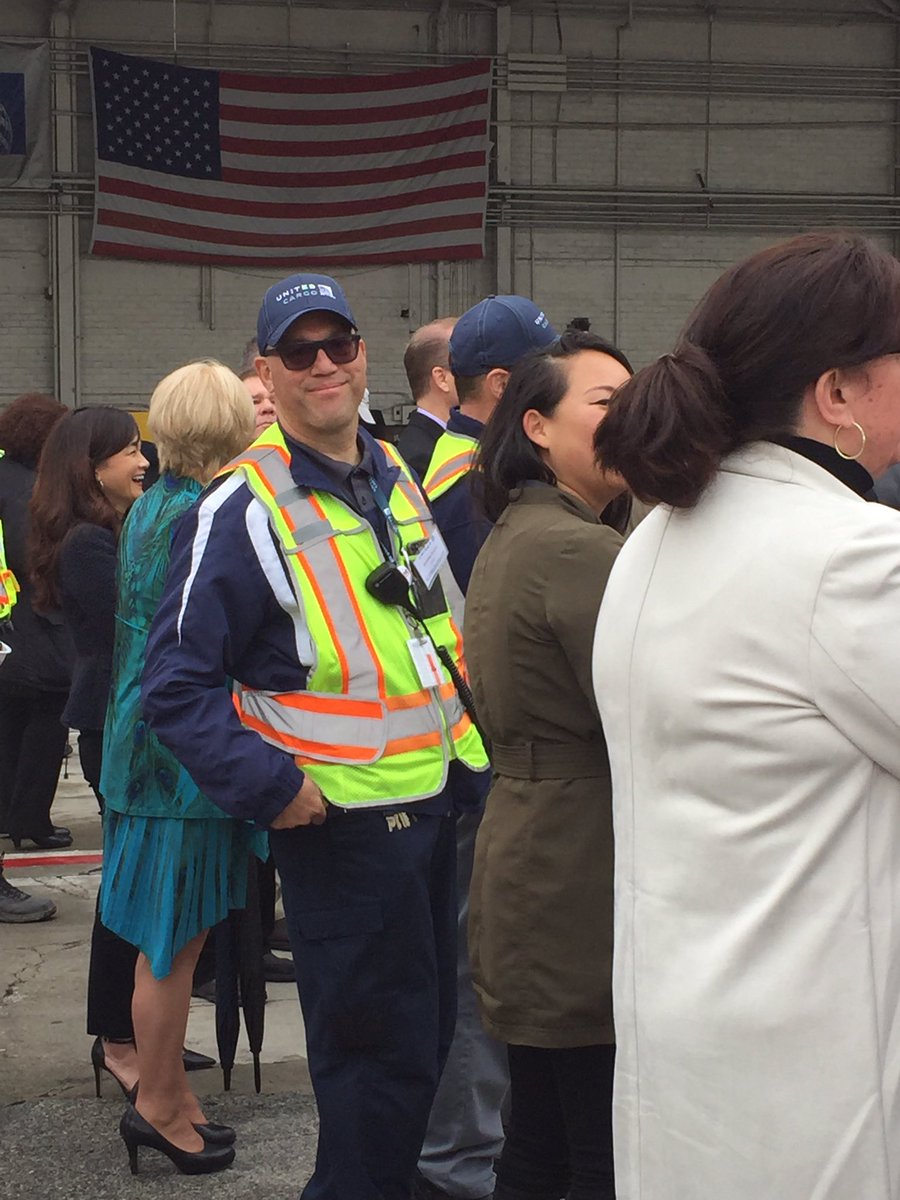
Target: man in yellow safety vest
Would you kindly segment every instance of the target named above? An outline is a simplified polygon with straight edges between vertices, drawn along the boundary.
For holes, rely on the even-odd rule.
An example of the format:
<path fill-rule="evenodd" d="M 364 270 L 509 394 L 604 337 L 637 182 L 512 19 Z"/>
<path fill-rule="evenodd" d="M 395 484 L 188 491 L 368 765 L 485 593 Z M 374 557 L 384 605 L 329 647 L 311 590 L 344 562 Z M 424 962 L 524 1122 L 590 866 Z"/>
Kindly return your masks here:
<path fill-rule="evenodd" d="M 280 876 L 307 1036 L 307 1058 L 319 1108 L 320 1132 L 315 1172 L 302 1192 L 303 1200 L 407 1200 L 427 1117 L 455 1026 L 455 801 L 488 766 L 484 748 L 454 682 L 464 670 L 461 637 L 440 585 L 446 553 L 426 502 L 398 453 L 359 428 L 358 409 L 366 384 L 366 349 L 341 286 L 328 276 L 300 273 L 268 289 L 259 314 L 257 371 L 274 398 L 278 418 L 201 498 L 175 538 L 167 586 L 149 640 L 143 690 L 145 715 L 208 796 L 229 812 L 267 827 Z"/>
<path fill-rule="evenodd" d="M 530 351 L 546 349 L 558 336 L 544 313 L 530 299 L 516 295 L 489 296 L 463 314 L 456 323 L 449 341 L 450 368 L 455 382 L 459 407 L 452 409 L 446 430 L 437 440 L 422 484 L 435 514 L 436 522 L 448 547 L 450 565 L 459 588 L 466 593 L 474 560 L 490 528 L 476 514 L 471 498 L 468 479 L 483 427 L 500 401 L 511 368 Z"/>

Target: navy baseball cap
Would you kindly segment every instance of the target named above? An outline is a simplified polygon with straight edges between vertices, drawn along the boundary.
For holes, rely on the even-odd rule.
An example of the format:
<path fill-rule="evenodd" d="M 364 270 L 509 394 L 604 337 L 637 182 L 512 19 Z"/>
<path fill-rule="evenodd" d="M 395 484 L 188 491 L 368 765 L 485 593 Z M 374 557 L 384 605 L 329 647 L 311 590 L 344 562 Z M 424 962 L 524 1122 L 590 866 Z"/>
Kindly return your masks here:
<path fill-rule="evenodd" d="M 343 290 L 336 280 L 326 275 L 303 273 L 290 276 L 269 288 L 265 294 L 259 312 L 257 328 L 257 341 L 262 355 L 269 348 L 276 346 L 291 324 L 299 317 L 310 312 L 324 311 L 335 313 L 344 319 L 356 330 L 356 323 Z"/>
<path fill-rule="evenodd" d="M 543 312 L 529 299 L 516 295 L 488 296 L 464 313 L 455 324 L 450 339 L 450 364 L 453 374 L 462 377 L 472 377 L 484 374 L 495 368 L 510 368 L 528 352 L 545 348 L 557 340 L 558 336 Z"/>

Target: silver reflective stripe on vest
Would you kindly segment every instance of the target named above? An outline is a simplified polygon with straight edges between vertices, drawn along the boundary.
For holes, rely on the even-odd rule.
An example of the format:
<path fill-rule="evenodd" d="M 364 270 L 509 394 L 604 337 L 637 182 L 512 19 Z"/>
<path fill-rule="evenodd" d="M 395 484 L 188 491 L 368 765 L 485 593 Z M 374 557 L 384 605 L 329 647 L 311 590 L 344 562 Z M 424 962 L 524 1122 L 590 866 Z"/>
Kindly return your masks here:
<path fill-rule="evenodd" d="M 278 733 L 309 743 L 293 752 L 317 761 L 354 765 L 373 763 L 382 757 L 388 742 L 435 733 L 435 719 L 432 707 L 428 704 L 390 712 L 381 701 L 372 701 L 373 717 L 306 711 L 294 704 L 286 705 L 279 700 L 279 693 L 240 688 L 240 702 L 246 714 L 270 727 L 275 732 L 271 735 L 261 734 L 265 740 L 283 749 L 292 749 L 287 740 L 279 740 Z M 335 693 L 311 693 L 300 692 L 292 694 L 296 701 L 306 697 L 325 700 L 331 704 L 358 700 L 356 696 L 341 696 Z M 346 746 L 363 753 L 352 756 L 340 752 Z M 445 701 L 445 712 L 450 703 Z"/>
<path fill-rule="evenodd" d="M 314 510 L 307 491 L 297 486 L 281 454 L 272 448 L 255 447 L 244 456 L 256 462 L 273 491 L 275 503 L 295 528 L 287 545 L 276 526 L 270 525 L 286 555 L 302 553 L 328 606 L 328 614 L 345 653 L 349 669 L 351 693 L 335 693 L 299 692 L 288 694 L 236 687 L 245 716 L 272 731 L 258 730 L 265 741 L 315 761 L 345 765 L 374 763 L 384 756 L 387 743 L 441 732 L 442 723 L 448 732 L 464 718 L 464 707 L 455 692 L 445 700 L 438 689 L 429 689 L 430 701 L 409 708 L 392 710 L 379 698 L 377 665 L 360 629 L 359 619 L 336 557 L 335 538 L 364 533 L 373 539 L 372 529 L 347 507 L 346 511 L 358 524 L 339 530 Z M 401 472 L 398 482 L 417 514 L 402 523 L 432 523 L 430 512 L 417 487 Z M 371 707 L 371 716 L 340 712 L 340 706 L 361 702 Z M 313 704 L 320 700 L 327 711 L 308 711 L 302 703 L 307 696 Z M 304 600 L 294 571 L 290 575 L 301 608 Z M 302 747 L 294 746 L 292 739 L 305 743 Z"/>
<path fill-rule="evenodd" d="M 452 728 L 462 720 L 465 710 L 464 706 L 458 694 L 455 692 L 447 699 L 441 699 L 441 703 L 444 714 L 450 728 Z"/>
<path fill-rule="evenodd" d="M 433 519 L 430 510 L 424 502 L 419 488 L 410 480 L 401 474 L 395 485 L 413 509 L 415 516 L 398 520 L 398 524 L 422 523 L 429 525 L 433 524 Z"/>
<path fill-rule="evenodd" d="M 309 565 L 311 573 L 326 600 L 329 617 L 347 662 L 354 665 L 349 682 L 355 696 L 378 696 L 378 668 L 364 637 L 351 596 L 344 581 L 332 543 L 335 532 L 328 521 L 318 516 L 303 488 L 298 488 L 283 458 L 276 450 L 258 447 L 247 452 L 244 456 L 256 461 L 273 489 L 276 497 L 292 496 L 284 510 L 296 530 L 291 539 L 298 543 L 300 534 L 306 535 L 303 544 L 285 544 L 278 529 L 272 526 L 273 531 L 287 554 L 303 553 Z M 340 535 L 372 531 L 367 524 L 359 522 L 355 528 L 342 531 Z M 298 593 L 298 604 L 304 605 L 298 582 L 292 571 L 291 580 Z"/>

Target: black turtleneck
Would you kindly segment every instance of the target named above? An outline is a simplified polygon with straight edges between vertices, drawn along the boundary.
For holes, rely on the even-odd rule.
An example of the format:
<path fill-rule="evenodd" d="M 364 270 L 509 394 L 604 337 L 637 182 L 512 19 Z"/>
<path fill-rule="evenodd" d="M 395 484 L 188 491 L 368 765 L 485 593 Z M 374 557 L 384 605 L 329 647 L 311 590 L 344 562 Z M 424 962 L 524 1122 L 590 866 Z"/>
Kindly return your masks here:
<path fill-rule="evenodd" d="M 813 462 L 827 471 L 855 493 L 866 499 L 876 500 L 872 492 L 874 485 L 874 480 L 865 468 L 857 461 L 842 458 L 833 447 L 816 440 L 796 435 L 792 435 L 777 439 L 779 444 Z"/>

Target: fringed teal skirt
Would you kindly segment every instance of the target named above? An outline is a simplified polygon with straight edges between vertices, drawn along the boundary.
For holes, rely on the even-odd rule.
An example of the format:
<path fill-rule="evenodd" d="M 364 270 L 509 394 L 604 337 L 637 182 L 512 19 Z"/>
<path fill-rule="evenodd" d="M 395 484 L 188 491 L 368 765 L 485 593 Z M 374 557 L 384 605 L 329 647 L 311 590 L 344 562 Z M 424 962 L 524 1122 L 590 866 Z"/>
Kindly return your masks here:
<path fill-rule="evenodd" d="M 140 950 L 149 961 L 154 977 L 161 980 L 171 972 L 173 959 L 193 937 L 224 919 L 230 909 L 245 907 L 247 879 L 251 853 L 263 859 L 267 856 L 267 836 L 249 823 L 230 819 L 202 819 L 129 816 L 106 809 L 104 821 L 104 857 L 100 899 L 100 918 L 104 926 Z"/>

